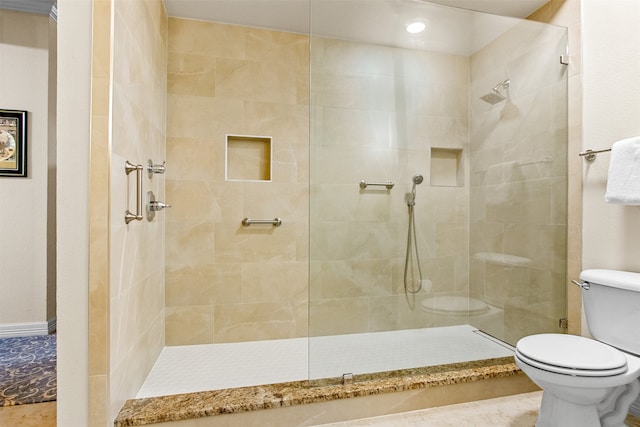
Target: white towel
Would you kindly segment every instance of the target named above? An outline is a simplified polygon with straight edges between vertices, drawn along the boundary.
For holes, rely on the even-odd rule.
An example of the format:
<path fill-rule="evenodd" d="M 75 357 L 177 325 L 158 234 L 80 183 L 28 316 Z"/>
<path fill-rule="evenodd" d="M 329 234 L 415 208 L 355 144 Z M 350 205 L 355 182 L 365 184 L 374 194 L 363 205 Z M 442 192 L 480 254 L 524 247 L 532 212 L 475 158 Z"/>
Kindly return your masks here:
<path fill-rule="evenodd" d="M 617 141 L 612 145 L 611 158 L 608 175 L 607 188 L 605 196 L 605 201 L 609 203 L 616 203 L 628 205 L 640 205 L 640 136 Z"/>

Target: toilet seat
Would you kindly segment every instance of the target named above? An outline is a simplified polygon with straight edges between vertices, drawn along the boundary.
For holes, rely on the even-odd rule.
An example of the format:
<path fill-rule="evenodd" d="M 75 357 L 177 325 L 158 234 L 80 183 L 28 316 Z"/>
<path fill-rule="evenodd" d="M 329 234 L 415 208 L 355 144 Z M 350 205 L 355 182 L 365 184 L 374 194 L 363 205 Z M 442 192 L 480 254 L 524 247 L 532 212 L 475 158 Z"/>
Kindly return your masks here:
<path fill-rule="evenodd" d="M 627 372 L 627 359 L 623 353 L 615 348 L 594 340 L 580 336 L 557 334 L 541 334 L 525 337 L 518 342 L 516 348 L 516 356 L 523 362 L 540 369 L 565 375 L 591 377 L 602 377 L 619 375 Z"/>
<path fill-rule="evenodd" d="M 480 315 L 489 311 L 490 309 L 488 305 L 482 301 L 473 298 L 451 295 L 433 295 L 422 300 L 421 305 L 423 310 L 437 314 L 448 315 Z"/>

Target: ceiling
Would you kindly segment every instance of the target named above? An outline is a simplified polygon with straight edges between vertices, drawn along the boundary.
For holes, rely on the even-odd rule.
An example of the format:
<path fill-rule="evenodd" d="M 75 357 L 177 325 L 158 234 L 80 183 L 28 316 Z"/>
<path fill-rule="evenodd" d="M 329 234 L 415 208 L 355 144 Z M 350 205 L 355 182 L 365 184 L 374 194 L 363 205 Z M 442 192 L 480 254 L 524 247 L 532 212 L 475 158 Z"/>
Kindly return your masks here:
<path fill-rule="evenodd" d="M 229 0 L 163 0 L 169 16 L 218 22 L 328 37 L 409 48 L 434 50 L 463 55 L 469 55 L 520 21 L 514 18 L 524 18 L 545 4 L 547 0 L 311 0 Z M 55 0 L 0 0 L 0 8 L 5 8 L 35 13 L 48 14 Z M 408 35 L 405 30 L 406 24 L 415 18 L 427 23 L 427 30 L 419 35 Z M 472 11 L 488 12 L 478 14 Z"/>
<path fill-rule="evenodd" d="M 454 54 L 469 55 L 519 22 L 521 18 L 526 17 L 549 0 L 325 0 L 221 0 L 164 0 L 168 16 L 218 22 L 328 37 L 408 48 L 441 51 Z M 418 19 L 424 21 L 428 29 L 419 35 L 410 36 L 405 29 L 406 23 Z M 491 13 L 477 13 L 472 10 L 482 11 Z"/>
<path fill-rule="evenodd" d="M 236 15 L 256 15 L 266 11 L 265 18 L 276 22 L 280 20 L 275 16 L 284 12 L 285 17 L 293 17 L 302 10 L 307 8 L 307 0 L 164 0 L 167 9 L 170 16 L 185 17 L 207 20 L 209 16 L 214 19 L 219 14 L 215 9 L 221 9 L 220 15 L 225 16 Z M 429 0 L 430 2 L 444 5 L 469 9 L 507 16 L 523 18 L 544 5 L 549 0 Z M 55 0 L 0 0 L 0 8 L 4 8 L 36 13 L 48 14 Z M 200 14 L 189 16 L 186 15 L 200 12 Z M 250 20 L 255 18 L 247 16 Z M 362 4 L 367 0 L 362 0 Z"/>
<path fill-rule="evenodd" d="M 308 31 L 309 11 L 309 0 L 164 0 L 165 5 L 169 16 L 230 23 L 304 33 Z M 549 1 L 547 0 L 406 0 L 389 0 L 385 3 L 396 5 L 427 2 L 512 17 L 524 18 Z M 345 0 L 341 1 L 321 0 L 314 0 L 312 9 L 330 4 L 334 6 L 341 3 L 348 3 L 357 4 L 360 10 L 367 10 L 372 3 L 379 3 L 373 0 Z"/>

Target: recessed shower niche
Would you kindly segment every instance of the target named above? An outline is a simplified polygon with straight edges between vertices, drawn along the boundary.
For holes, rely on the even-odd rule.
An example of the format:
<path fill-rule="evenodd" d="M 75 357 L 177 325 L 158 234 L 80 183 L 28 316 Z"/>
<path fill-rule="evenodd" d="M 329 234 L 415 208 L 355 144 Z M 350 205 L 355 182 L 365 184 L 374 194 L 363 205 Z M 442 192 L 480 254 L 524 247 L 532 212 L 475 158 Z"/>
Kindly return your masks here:
<path fill-rule="evenodd" d="M 431 147 L 430 182 L 431 186 L 460 187 L 464 187 L 464 171 L 462 165 L 462 149 L 457 149 L 439 148 Z"/>
<path fill-rule="evenodd" d="M 234 135 L 226 134 L 225 162 L 225 180 L 252 181 L 271 181 L 272 137 L 260 136 Z"/>

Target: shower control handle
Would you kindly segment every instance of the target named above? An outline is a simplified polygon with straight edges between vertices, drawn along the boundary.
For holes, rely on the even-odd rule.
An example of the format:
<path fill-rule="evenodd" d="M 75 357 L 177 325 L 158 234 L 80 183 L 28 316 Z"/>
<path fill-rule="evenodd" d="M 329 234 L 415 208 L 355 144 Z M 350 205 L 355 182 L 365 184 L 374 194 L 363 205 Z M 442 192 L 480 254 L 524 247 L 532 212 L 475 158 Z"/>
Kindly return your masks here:
<path fill-rule="evenodd" d="M 162 164 L 154 164 L 152 160 L 150 158 L 147 163 L 147 169 L 149 178 L 152 178 L 153 174 L 164 174 L 166 171 L 166 160 L 165 162 L 164 160 Z"/>
<path fill-rule="evenodd" d="M 164 209 L 171 207 L 171 205 L 164 203 L 160 201 L 156 200 L 154 193 L 148 190 L 146 200 L 146 216 L 148 221 L 151 222 L 155 217 L 155 213 Z"/>
<path fill-rule="evenodd" d="M 153 211 L 159 211 L 165 208 L 168 208 L 172 206 L 159 201 L 152 201 L 151 203 L 150 201 L 149 209 Z"/>

